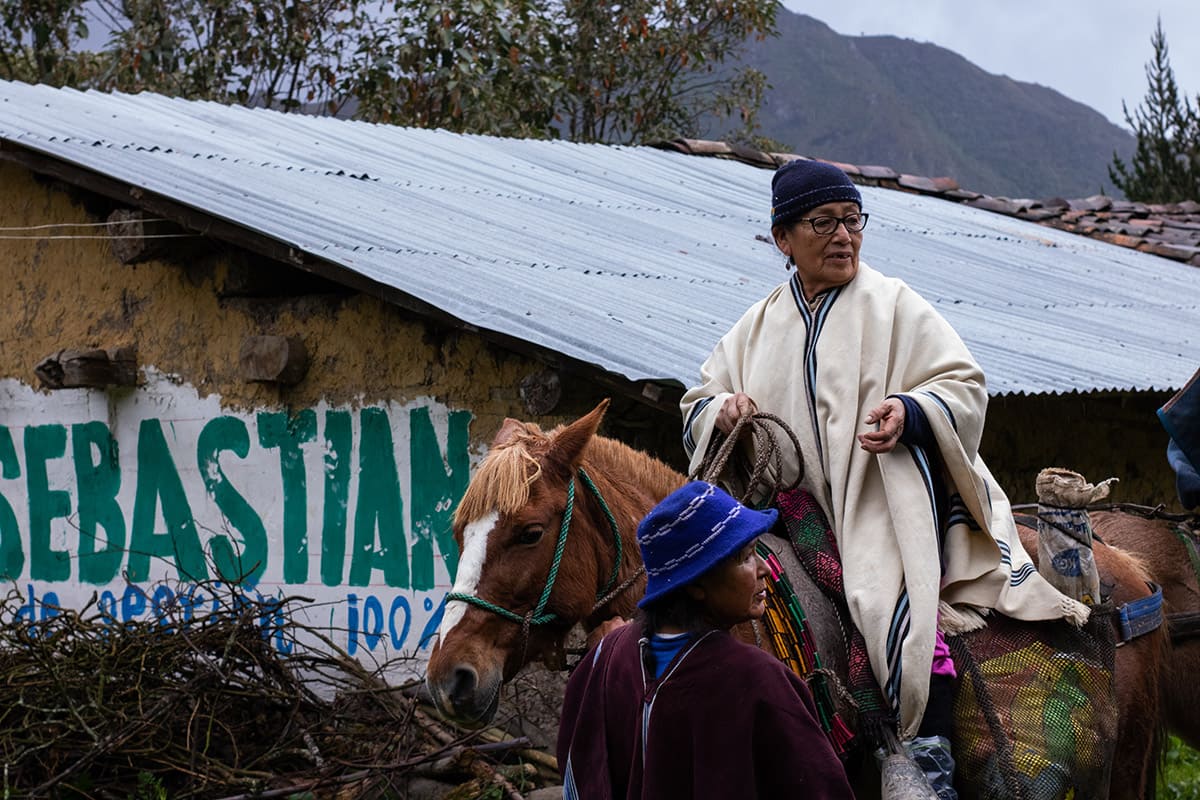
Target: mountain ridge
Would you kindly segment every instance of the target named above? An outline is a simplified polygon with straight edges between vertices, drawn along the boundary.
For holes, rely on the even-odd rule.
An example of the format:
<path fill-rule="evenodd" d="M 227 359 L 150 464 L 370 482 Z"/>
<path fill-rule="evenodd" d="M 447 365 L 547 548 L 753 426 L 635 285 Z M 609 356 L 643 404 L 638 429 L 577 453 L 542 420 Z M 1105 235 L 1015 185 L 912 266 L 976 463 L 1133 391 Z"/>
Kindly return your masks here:
<path fill-rule="evenodd" d="M 1101 113 L 1050 88 L 989 73 L 953 51 L 940 46 L 892 36 L 844 36 L 814 18 L 779 7 L 777 14 L 778 36 L 750 43 L 739 63 L 762 70 L 770 84 L 759 112 L 759 133 L 786 145 L 793 152 L 835 161 L 882 165 L 909 174 L 953 178 L 965 189 L 1006 197 L 1081 197 L 1104 193 L 1121 198 L 1106 172 L 1114 151 L 1128 161 L 1136 142 L 1133 134 L 1109 121 Z"/>

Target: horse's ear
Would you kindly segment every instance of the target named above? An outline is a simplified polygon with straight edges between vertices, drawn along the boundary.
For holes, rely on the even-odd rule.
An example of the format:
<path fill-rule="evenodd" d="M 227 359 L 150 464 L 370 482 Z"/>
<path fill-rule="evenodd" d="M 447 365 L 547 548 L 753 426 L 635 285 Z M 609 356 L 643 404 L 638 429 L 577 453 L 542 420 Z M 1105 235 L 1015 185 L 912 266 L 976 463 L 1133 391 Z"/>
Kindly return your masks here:
<path fill-rule="evenodd" d="M 551 448 L 547 457 L 567 467 L 577 466 L 587 445 L 596 433 L 610 401 L 607 397 L 590 412 L 569 425 L 562 428 L 553 434 Z"/>
<path fill-rule="evenodd" d="M 494 437 L 490 447 L 496 447 L 505 443 L 512 439 L 518 435 L 527 433 L 528 429 L 526 423 L 512 418 L 505 418 L 500 428 Z"/>

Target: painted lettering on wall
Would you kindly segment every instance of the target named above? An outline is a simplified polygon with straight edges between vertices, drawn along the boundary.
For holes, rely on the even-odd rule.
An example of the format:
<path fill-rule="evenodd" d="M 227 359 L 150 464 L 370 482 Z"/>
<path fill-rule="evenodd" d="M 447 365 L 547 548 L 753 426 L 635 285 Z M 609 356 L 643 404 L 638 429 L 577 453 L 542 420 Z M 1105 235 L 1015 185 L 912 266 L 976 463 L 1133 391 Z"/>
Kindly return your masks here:
<path fill-rule="evenodd" d="M 218 581 L 265 599 L 300 593 L 314 597 L 349 652 L 417 648 L 433 629 L 456 571 L 458 553 L 451 534 L 452 509 L 465 490 L 470 470 L 469 411 L 450 409 L 430 401 L 358 407 L 329 407 L 232 413 L 190 389 L 159 378 L 122 401 L 84 390 L 43 395 L 13 381 L 0 381 L 0 577 L 23 590 L 22 615 L 32 620 L 55 606 L 84 602 L 93 595 L 115 622 L 152 617 L 164 602 Z"/>

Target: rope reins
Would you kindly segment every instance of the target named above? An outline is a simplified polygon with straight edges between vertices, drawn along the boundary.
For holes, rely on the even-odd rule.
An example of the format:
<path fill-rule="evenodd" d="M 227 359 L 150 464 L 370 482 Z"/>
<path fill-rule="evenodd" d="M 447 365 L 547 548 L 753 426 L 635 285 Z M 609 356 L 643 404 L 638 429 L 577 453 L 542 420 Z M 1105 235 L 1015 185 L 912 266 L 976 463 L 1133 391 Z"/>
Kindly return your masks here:
<path fill-rule="evenodd" d="M 779 491 L 791 491 L 799 485 L 804 476 L 804 468 L 799 439 L 783 419 L 769 412 L 756 412 L 739 417 L 733 428 L 723 440 L 714 438 L 697 472 L 701 480 L 715 484 L 724 470 L 734 450 L 748 427 L 756 456 L 754 465 L 750 472 L 741 502 L 745 503 L 753 496 L 755 489 L 762 486 L 771 498 Z M 789 438 L 797 456 L 798 474 L 792 482 L 783 487 L 773 483 L 768 474 L 772 471 L 781 478 L 783 474 L 783 453 L 772 427 L 766 423 L 772 423 L 784 432 Z"/>
<path fill-rule="evenodd" d="M 527 639 L 532 626 L 547 625 L 560 620 L 560 615 L 546 610 L 555 584 L 565 549 L 573 516 L 575 496 L 575 477 L 571 478 L 567 485 L 567 500 L 553 557 L 542 593 L 536 605 L 523 615 L 475 595 L 457 592 L 451 592 L 446 595 L 446 601 L 458 601 L 467 603 L 496 614 L 522 626 L 522 635 Z M 594 613 L 633 584 L 644 571 L 643 566 L 628 579 L 614 588 L 620 573 L 623 554 L 623 544 L 618 524 L 603 496 L 586 471 L 581 466 L 577 472 L 577 476 L 584 486 L 596 499 L 607 521 L 614 540 L 616 555 L 611 573 L 604 587 L 597 592 L 597 599 L 590 613 Z"/>

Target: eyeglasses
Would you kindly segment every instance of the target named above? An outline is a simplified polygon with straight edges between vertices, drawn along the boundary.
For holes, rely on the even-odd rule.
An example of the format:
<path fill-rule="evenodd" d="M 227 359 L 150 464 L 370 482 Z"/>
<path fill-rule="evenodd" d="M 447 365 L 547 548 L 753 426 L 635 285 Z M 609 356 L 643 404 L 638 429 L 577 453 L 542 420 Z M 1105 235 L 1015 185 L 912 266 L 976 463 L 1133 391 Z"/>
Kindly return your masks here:
<path fill-rule="evenodd" d="M 847 232 L 861 232 L 865 227 L 870 215 L 866 213 L 855 213 L 840 218 L 831 216 L 820 216 L 812 218 L 798 218 L 796 222 L 808 222 L 816 235 L 828 236 L 834 234 L 840 224 L 845 226 Z"/>

